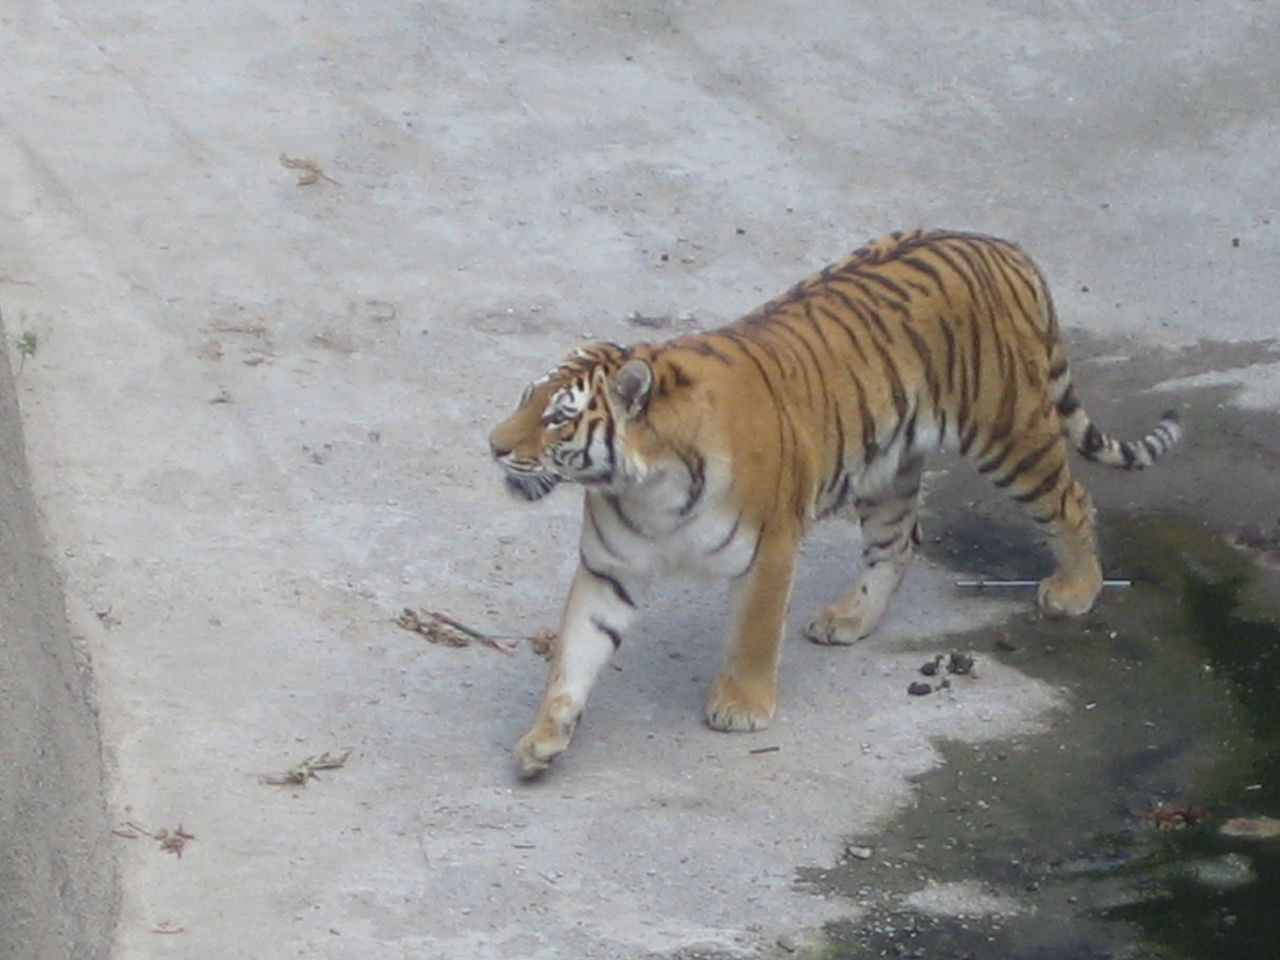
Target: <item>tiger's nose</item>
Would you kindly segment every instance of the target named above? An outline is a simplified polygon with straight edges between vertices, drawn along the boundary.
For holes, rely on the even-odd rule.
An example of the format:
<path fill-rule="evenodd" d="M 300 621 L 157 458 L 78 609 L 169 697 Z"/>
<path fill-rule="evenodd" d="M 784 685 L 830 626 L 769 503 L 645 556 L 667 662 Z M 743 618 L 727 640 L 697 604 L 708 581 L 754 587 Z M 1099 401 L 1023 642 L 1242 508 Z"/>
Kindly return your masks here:
<path fill-rule="evenodd" d="M 511 450 L 498 443 L 491 437 L 489 443 L 491 454 L 494 459 L 502 459 L 510 454 Z"/>

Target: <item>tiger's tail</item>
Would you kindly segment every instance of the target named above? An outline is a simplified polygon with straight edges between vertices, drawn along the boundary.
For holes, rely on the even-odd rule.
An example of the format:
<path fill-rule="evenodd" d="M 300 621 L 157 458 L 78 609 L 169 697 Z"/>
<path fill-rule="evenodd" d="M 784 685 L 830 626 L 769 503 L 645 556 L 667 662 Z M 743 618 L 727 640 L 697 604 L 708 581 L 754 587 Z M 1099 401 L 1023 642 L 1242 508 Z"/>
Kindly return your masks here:
<path fill-rule="evenodd" d="M 1178 413 L 1173 408 L 1165 411 L 1152 431 L 1142 438 L 1132 441 L 1119 440 L 1103 432 L 1095 425 L 1077 397 L 1065 360 L 1061 360 L 1050 373 L 1050 385 L 1056 408 L 1062 420 L 1063 431 L 1075 447 L 1086 459 L 1108 467 L 1130 470 L 1143 469 L 1153 464 L 1179 440 L 1183 432 Z"/>

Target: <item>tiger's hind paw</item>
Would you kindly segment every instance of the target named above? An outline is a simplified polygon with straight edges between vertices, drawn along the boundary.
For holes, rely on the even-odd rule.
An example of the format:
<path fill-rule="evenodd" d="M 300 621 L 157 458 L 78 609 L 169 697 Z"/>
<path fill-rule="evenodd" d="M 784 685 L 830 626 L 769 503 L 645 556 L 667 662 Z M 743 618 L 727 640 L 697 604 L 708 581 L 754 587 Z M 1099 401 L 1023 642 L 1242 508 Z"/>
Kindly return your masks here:
<path fill-rule="evenodd" d="M 832 606 L 823 608 L 805 628 L 803 632 L 806 638 L 817 644 L 846 646 L 856 643 L 866 638 L 874 630 L 874 624 L 867 625 L 865 617 L 858 613 L 851 615 L 839 615 Z"/>
<path fill-rule="evenodd" d="M 1045 615 L 1051 617 L 1079 616 L 1090 610 L 1101 588 L 1101 576 L 1069 578 L 1056 573 L 1040 582 L 1037 593 L 1038 605 Z"/>
<path fill-rule="evenodd" d="M 707 703 L 705 712 L 706 722 L 712 729 L 728 732 L 750 732 L 766 729 L 774 714 L 775 699 L 772 691 L 748 692 L 740 682 L 728 674 L 722 674 L 717 677 Z"/>

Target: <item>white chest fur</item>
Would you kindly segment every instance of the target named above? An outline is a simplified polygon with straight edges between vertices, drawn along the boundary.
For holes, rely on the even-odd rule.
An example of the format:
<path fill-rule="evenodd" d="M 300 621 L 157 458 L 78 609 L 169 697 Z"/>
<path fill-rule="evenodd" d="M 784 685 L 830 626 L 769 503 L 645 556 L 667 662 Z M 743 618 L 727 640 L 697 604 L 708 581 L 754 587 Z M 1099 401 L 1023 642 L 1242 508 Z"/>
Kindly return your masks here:
<path fill-rule="evenodd" d="M 715 471 L 708 471 L 695 498 L 688 474 L 679 469 L 653 472 L 641 482 L 618 494 L 587 490 L 582 535 L 582 549 L 594 567 L 598 564 L 639 574 L 682 572 L 700 576 L 726 578 L 738 576 L 749 566 L 756 546 L 756 534 L 729 501 L 729 482 Z"/>

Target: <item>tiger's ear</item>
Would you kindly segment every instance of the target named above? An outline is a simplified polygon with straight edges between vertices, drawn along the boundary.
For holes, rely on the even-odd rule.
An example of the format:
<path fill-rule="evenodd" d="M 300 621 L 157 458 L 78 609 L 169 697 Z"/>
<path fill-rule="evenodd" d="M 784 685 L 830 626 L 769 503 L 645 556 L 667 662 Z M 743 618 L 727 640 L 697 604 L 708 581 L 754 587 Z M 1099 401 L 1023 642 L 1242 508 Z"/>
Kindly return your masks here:
<path fill-rule="evenodd" d="M 611 398 L 616 411 L 629 420 L 639 416 L 647 406 L 653 386 L 653 370 L 645 360 L 633 359 L 625 363 L 616 373 L 611 380 L 609 386 Z"/>

